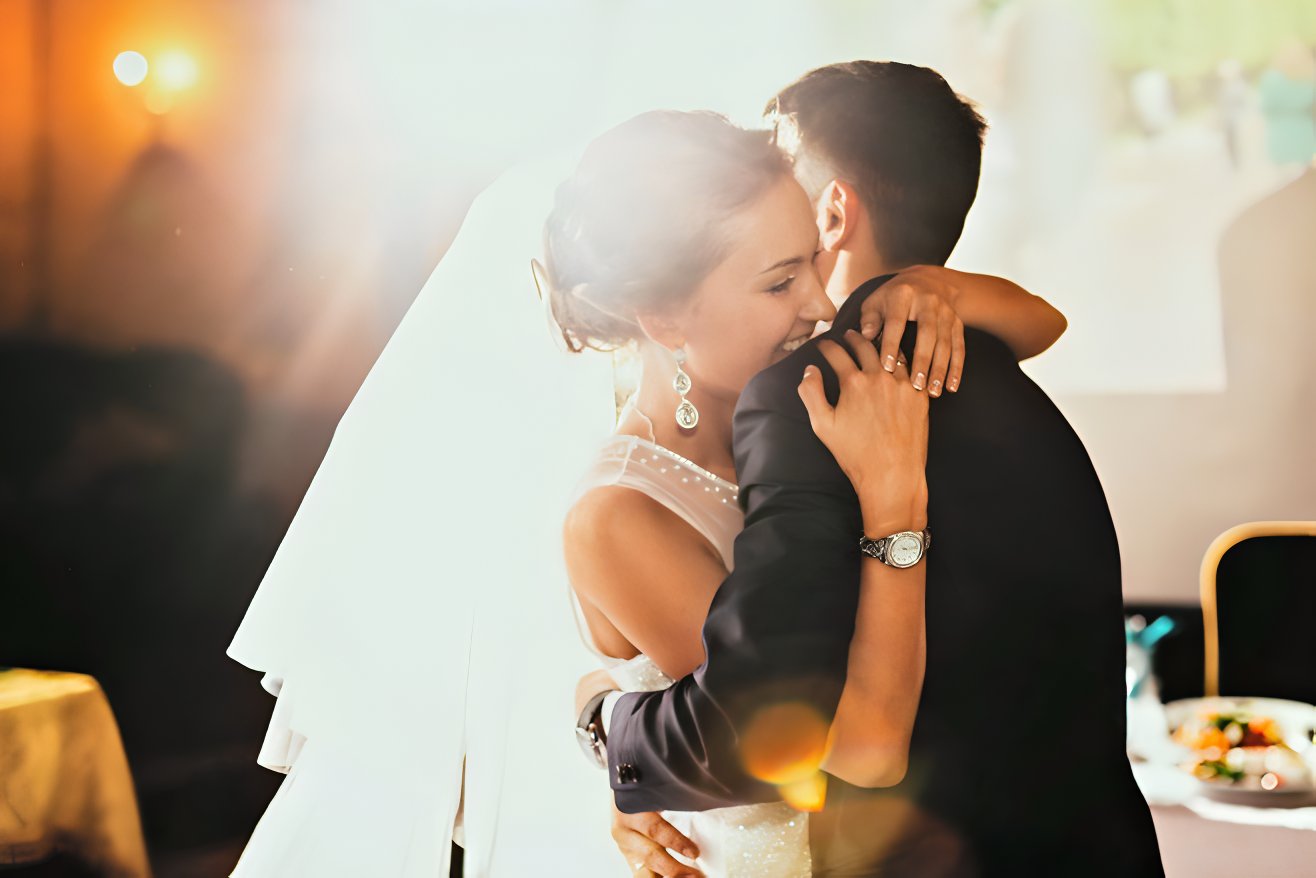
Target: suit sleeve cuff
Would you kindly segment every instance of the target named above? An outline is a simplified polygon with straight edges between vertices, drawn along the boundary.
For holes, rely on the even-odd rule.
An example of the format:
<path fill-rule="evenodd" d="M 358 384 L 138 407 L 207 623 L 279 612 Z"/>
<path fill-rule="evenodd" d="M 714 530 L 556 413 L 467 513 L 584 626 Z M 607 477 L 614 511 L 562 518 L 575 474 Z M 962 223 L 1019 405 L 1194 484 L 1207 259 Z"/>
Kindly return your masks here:
<path fill-rule="evenodd" d="M 615 691 L 608 694 L 602 703 L 600 711 L 604 735 L 607 736 L 610 732 L 612 715 L 616 705 L 624 693 L 620 691 Z"/>

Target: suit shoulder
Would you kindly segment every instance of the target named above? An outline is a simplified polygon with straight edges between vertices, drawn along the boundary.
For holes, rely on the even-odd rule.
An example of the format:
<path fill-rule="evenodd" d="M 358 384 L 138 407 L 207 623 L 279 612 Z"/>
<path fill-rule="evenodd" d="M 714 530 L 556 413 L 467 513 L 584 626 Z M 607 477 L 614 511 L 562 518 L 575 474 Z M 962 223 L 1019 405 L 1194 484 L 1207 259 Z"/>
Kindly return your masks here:
<path fill-rule="evenodd" d="M 1017 367 L 1018 361 L 1010 347 L 998 336 L 981 329 L 965 326 L 964 330 L 966 351 L 967 356 L 977 357 L 982 356 L 988 359 Z"/>
<path fill-rule="evenodd" d="M 737 413 L 756 411 L 808 417 L 798 394 L 798 387 L 802 379 L 804 367 L 813 361 L 806 353 L 806 349 L 813 345 L 808 345 L 789 357 L 762 370 L 753 377 L 742 392 L 736 407 Z"/>

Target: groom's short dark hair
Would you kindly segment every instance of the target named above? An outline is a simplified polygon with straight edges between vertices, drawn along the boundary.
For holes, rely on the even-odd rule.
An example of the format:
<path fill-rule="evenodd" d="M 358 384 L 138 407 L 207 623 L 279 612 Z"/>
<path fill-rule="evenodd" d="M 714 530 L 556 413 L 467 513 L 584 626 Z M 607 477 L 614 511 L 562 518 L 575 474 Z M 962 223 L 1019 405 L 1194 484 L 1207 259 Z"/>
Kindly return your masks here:
<path fill-rule="evenodd" d="M 956 94 L 939 74 L 930 69 L 896 62 L 857 61 L 826 66 L 807 73 L 771 99 L 764 111 L 777 129 L 779 143 L 795 156 L 804 185 L 814 199 L 830 179 L 841 179 L 853 184 L 870 215 L 879 252 L 889 265 L 944 264 L 957 242 L 978 187 L 985 122 L 970 103 Z M 798 144 L 787 143 L 786 126 L 791 127 Z"/>

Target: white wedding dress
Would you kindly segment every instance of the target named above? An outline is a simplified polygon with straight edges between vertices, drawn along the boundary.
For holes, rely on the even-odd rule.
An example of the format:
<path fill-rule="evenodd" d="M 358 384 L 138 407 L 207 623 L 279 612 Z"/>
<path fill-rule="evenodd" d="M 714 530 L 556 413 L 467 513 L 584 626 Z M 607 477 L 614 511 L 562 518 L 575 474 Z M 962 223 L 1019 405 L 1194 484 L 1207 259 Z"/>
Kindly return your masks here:
<path fill-rule="evenodd" d="M 637 436 L 617 435 L 607 442 L 579 486 L 578 494 L 597 487 L 615 485 L 641 491 L 676 514 L 715 546 L 729 571 L 733 565 L 733 541 L 743 526 L 743 516 L 737 502 L 737 486 L 661 446 Z M 807 815 L 781 802 L 725 808 L 702 812 L 663 812 L 666 819 L 698 845 L 701 855 L 695 864 L 710 878 L 809 878 L 811 871 Z M 604 655 L 595 646 L 577 606 L 577 617 L 583 638 L 621 688 L 627 691 L 655 691 L 668 688 L 674 681 L 643 653 L 627 660 Z"/>

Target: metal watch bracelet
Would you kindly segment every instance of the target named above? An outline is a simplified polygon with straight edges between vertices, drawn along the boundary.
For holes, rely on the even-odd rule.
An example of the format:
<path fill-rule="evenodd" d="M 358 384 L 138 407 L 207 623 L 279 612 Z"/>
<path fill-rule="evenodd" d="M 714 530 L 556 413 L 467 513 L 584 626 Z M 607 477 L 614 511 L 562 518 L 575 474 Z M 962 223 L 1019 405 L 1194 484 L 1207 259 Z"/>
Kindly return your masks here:
<path fill-rule="evenodd" d="M 602 715 L 603 700 L 615 690 L 605 690 L 592 697 L 586 704 L 577 722 L 576 735 L 583 752 L 588 760 L 599 767 L 606 770 L 607 766 L 606 733 L 603 726 Z"/>
<path fill-rule="evenodd" d="M 859 546 L 861 553 L 894 568 L 905 569 L 915 565 L 924 558 L 931 544 L 931 528 L 925 528 L 922 532 L 902 531 L 876 539 L 861 534 L 859 541 Z"/>

